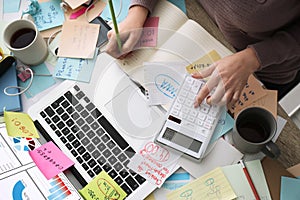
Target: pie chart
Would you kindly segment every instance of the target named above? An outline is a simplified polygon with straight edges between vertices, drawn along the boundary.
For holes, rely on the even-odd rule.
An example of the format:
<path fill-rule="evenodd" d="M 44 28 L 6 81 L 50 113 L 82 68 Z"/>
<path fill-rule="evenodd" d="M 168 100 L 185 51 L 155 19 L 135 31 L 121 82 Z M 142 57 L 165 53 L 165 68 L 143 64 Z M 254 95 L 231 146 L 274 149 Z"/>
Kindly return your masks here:
<path fill-rule="evenodd" d="M 20 137 L 16 137 L 12 139 L 14 140 L 13 141 L 15 149 L 16 149 L 20 151 L 30 151 L 35 149 L 35 143 L 33 139 L 31 138 L 24 138 Z"/>

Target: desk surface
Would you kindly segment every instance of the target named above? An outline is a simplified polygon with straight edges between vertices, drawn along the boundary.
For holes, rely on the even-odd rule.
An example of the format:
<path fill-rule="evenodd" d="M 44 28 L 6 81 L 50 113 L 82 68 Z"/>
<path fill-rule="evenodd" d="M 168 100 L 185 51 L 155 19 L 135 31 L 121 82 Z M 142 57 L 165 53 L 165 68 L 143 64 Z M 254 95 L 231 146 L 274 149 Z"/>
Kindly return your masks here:
<path fill-rule="evenodd" d="M 288 121 L 285 126 L 276 143 L 281 150 L 281 154 L 278 159 L 283 165 L 283 166 L 287 168 L 299 163 L 300 163 L 300 131 L 293 121 L 288 116 L 281 106 L 278 103 L 278 115 L 282 117 Z M 211 34 L 223 44 L 231 50 L 234 51 L 231 45 L 226 41 L 221 33 L 217 27 L 205 12 L 197 0 L 190 0 L 186 2 L 187 16 L 200 24 Z"/>

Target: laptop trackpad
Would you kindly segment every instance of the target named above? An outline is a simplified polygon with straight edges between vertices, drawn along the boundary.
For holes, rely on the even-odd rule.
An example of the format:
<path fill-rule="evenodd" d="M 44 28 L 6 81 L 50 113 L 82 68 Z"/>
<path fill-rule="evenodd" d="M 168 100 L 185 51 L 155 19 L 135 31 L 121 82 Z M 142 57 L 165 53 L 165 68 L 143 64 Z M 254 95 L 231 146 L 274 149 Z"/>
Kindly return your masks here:
<path fill-rule="evenodd" d="M 148 105 L 146 98 L 139 89 L 140 88 L 135 88 L 130 85 L 124 89 L 114 96 L 105 106 L 108 110 L 113 115 L 116 120 L 117 125 L 122 129 L 128 134 L 133 137 L 142 138 L 148 138 L 153 137 L 157 134 L 161 127 L 164 121 L 162 112 L 158 108 Z"/>

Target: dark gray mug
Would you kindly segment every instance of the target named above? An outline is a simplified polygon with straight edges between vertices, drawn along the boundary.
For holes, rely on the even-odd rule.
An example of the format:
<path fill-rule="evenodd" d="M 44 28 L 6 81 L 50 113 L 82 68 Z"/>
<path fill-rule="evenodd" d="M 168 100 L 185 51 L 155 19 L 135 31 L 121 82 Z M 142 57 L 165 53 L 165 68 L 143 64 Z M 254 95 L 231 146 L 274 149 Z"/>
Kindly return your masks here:
<path fill-rule="evenodd" d="M 236 118 L 234 126 L 233 131 L 232 137 L 234 146 L 243 153 L 257 153 L 261 151 L 266 155 L 272 158 L 276 158 L 280 155 L 280 151 L 277 145 L 271 141 L 274 136 L 275 136 L 277 128 L 277 124 L 276 120 L 272 114 L 272 113 L 265 109 L 260 107 L 249 107 L 244 109 L 240 112 Z"/>

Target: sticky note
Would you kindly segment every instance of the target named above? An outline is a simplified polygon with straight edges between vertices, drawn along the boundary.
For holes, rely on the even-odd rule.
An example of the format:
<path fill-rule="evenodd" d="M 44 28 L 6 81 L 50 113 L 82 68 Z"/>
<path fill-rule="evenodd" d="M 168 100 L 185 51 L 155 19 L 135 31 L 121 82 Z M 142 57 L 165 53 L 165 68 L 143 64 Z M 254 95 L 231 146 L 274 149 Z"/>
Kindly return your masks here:
<path fill-rule="evenodd" d="M 12 112 L 4 111 L 4 118 L 6 125 L 7 132 L 9 136 L 14 137 L 18 137 L 35 138 L 39 138 L 39 135 L 36 129 L 32 120 L 28 114 L 20 112 Z"/>
<path fill-rule="evenodd" d="M 124 199 L 127 195 L 124 191 L 105 171 L 101 171 L 98 175 L 81 190 L 79 190 L 80 194 L 86 199 L 91 199 L 89 200 L 98 199 L 104 199 L 111 200 L 116 199 L 120 200 Z"/>
<path fill-rule="evenodd" d="M 300 185 L 300 180 L 295 178 L 286 177 L 282 176 L 281 178 L 281 182 L 280 199 L 283 200 L 298 200 L 300 196 L 300 189 L 299 191 Z"/>
<path fill-rule="evenodd" d="M 46 178 L 48 180 L 52 178 L 65 170 L 74 164 L 74 162 L 65 155 L 52 141 L 49 142 L 29 152 L 30 155 L 32 159 L 43 174 Z"/>
<path fill-rule="evenodd" d="M 84 82 L 89 82 L 96 62 L 97 57 L 97 53 L 98 51 L 96 49 L 95 54 L 93 59 L 73 58 L 66 58 L 60 57 L 58 58 L 54 73 L 53 74 L 54 77 L 59 78 L 67 79 Z"/>
<path fill-rule="evenodd" d="M 191 64 L 187 66 L 186 67 L 187 72 L 190 74 L 192 74 L 200 71 L 205 68 L 209 66 L 214 62 L 222 58 L 220 56 L 215 50 L 213 50 L 208 53 Z"/>
<path fill-rule="evenodd" d="M 167 194 L 167 199 L 170 200 L 180 200 L 184 199 L 189 200 L 195 199 L 208 200 L 229 199 L 227 200 L 234 199 L 237 197 L 232 188 L 230 184 L 224 174 L 221 168 L 217 168 L 213 170 L 198 178 L 186 185 L 182 187 Z"/>
<path fill-rule="evenodd" d="M 51 0 L 51 1 L 43 2 L 38 5 L 40 5 L 40 9 L 34 14 L 32 16 L 37 27 L 39 31 L 41 31 L 53 28 L 54 27 L 61 26 L 65 20 L 63 11 L 60 7 L 61 0 Z"/>
<path fill-rule="evenodd" d="M 75 20 L 76 21 L 70 20 L 66 20 L 63 24 L 59 47 L 58 52 L 59 57 L 82 58 L 92 59 L 94 56 L 96 48 L 100 26 L 99 24 L 92 24 Z"/>

